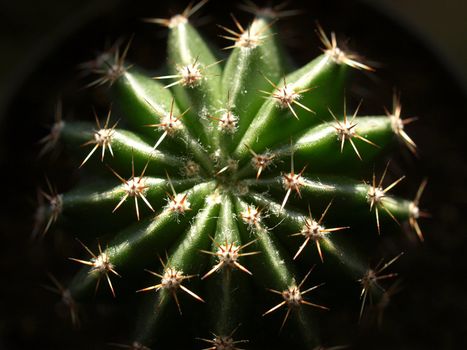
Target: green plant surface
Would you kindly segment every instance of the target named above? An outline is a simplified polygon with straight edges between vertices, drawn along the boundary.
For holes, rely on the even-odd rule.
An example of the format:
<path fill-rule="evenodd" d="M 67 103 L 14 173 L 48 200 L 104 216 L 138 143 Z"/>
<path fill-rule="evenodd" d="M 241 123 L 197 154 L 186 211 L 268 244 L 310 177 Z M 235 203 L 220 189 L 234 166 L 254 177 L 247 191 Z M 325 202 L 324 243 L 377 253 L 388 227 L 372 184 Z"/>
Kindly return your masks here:
<path fill-rule="evenodd" d="M 366 252 L 378 236 L 397 227 L 394 223 L 407 222 L 422 241 L 423 236 L 417 221 L 424 213 L 418 208 L 425 181 L 411 201 L 389 193 L 404 177 L 387 182 L 389 163 L 372 167 L 392 150 L 395 143 L 404 144 L 415 154 L 416 145 L 403 128 L 412 119 L 402 119 L 399 98 L 394 99 L 394 110 L 384 115 L 359 116 L 359 108 L 348 114 L 345 92 L 351 70 L 373 70 L 356 55 L 345 52 L 338 47 L 334 32 L 329 39 L 319 26 L 317 32 L 323 44 L 323 53 L 296 70 L 277 36 L 274 18 L 284 13 L 274 9 L 247 8 L 257 15 L 246 28 L 233 16 L 234 28 L 219 26 L 231 54 L 224 61 L 219 58 L 189 21 L 189 17 L 204 5 L 203 1 L 168 19 L 149 19 L 168 28 L 167 73 L 155 77 L 125 60 L 131 44 L 100 56 L 92 70 L 99 77 L 88 85 L 108 85 L 109 99 L 113 104 L 112 112 L 100 119 L 96 114 L 96 124 L 58 120 L 44 142 L 46 152 L 62 141 L 84 175 L 73 190 L 59 194 L 49 183 L 49 191 L 41 191 L 45 200 L 38 208 L 36 233 L 50 231 L 55 223 L 78 234 L 84 255 L 69 259 L 83 266 L 67 287 L 60 290 L 76 322 L 76 304 L 93 298 L 123 300 L 140 298 L 142 306 L 138 314 L 131 315 L 135 325 L 132 350 L 173 341 L 192 339 L 201 348 L 218 349 L 262 348 L 262 339 L 255 334 L 266 331 L 270 336 L 288 339 L 299 348 L 313 349 L 322 345 L 317 325 L 323 313 L 332 312 L 332 306 L 320 301 L 326 293 L 326 280 L 317 280 L 313 275 L 328 264 L 333 272 L 329 279 L 344 275 L 355 282 L 352 287 L 361 291 L 360 318 L 367 304 L 382 302 L 390 290 L 389 286 L 396 273 L 390 271 L 401 254 L 375 267 L 368 267 Z M 192 323 L 189 332 L 179 325 L 187 320 Z M 360 303 L 342 295 L 348 303 Z M 105 234 L 105 241 L 94 239 Z"/>

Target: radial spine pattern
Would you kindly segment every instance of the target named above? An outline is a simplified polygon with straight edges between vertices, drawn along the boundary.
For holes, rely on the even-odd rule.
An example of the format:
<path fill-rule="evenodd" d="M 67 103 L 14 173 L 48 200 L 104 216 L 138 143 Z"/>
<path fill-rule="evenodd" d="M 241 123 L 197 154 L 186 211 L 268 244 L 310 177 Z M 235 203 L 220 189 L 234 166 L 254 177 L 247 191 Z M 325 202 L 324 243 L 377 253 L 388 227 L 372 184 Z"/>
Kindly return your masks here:
<path fill-rule="evenodd" d="M 325 280 L 313 276 L 328 263 L 340 273 L 351 277 L 362 294 L 360 317 L 368 303 L 384 298 L 388 280 L 396 275 L 391 266 L 400 256 L 389 257 L 377 266 L 367 266 L 367 258 L 361 255 L 355 240 L 385 234 L 383 222 L 394 229 L 393 222 L 408 222 L 419 238 L 424 238 L 417 220 L 425 214 L 418 208 L 425 182 L 412 201 L 394 196 L 390 192 L 403 178 L 390 182 L 384 163 L 372 168 L 382 151 L 397 141 L 415 153 L 416 145 L 403 128 L 408 120 L 402 120 L 399 101 L 395 99 L 394 111 L 386 115 L 358 116 L 358 109 L 348 114 L 344 95 L 350 70 L 373 70 L 355 55 L 340 50 L 334 32 L 328 37 L 320 27 L 317 32 L 323 46 L 323 53 L 299 69 L 293 67 L 276 34 L 275 17 L 296 14 L 281 8 L 260 9 L 251 4 L 243 7 L 257 15 L 247 27 L 233 17 L 231 26 L 219 26 L 230 54 L 221 61 L 190 23 L 189 17 L 204 5 L 203 1 L 168 19 L 147 19 L 168 28 L 167 73 L 155 77 L 125 60 L 130 46 L 105 54 L 90 68 L 99 77 L 89 85 L 108 85 L 113 108 L 106 116 L 96 116 L 96 124 L 59 120 L 44 141 L 48 151 L 61 139 L 77 156 L 77 165 L 91 173 L 100 166 L 105 174 L 102 181 L 86 180 L 70 191 L 60 194 L 49 184 L 37 213 L 37 219 L 44 232 L 51 231 L 54 223 L 73 226 L 83 248 L 83 256 L 69 258 L 83 267 L 65 289 L 54 277 L 53 282 L 71 310 L 73 320 L 77 321 L 76 304 L 97 294 L 118 300 L 126 295 L 144 300 L 139 317 L 135 316 L 135 332 L 131 349 L 147 349 L 170 337 L 189 337 L 183 330 L 167 331 L 167 324 L 174 324 L 187 317 L 195 321 L 193 343 L 202 348 L 218 350 L 260 347 L 255 322 L 270 327 L 271 337 L 291 331 L 302 334 L 298 343 L 309 349 L 322 345 L 315 323 L 333 306 L 321 301 L 319 296 L 326 293 Z M 105 242 L 90 238 L 91 234 L 113 236 Z"/>

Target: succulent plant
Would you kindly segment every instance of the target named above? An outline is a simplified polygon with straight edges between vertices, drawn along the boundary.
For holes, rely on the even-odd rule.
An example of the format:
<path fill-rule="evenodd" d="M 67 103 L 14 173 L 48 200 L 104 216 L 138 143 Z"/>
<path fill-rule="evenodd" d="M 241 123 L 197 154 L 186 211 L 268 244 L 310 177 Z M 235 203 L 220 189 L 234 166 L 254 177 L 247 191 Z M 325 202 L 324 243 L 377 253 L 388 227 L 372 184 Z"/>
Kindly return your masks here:
<path fill-rule="evenodd" d="M 367 254 L 382 233 L 382 222 L 407 222 L 422 241 L 423 236 L 417 221 L 424 213 L 418 208 L 425 181 L 412 200 L 401 199 L 389 193 L 404 177 L 386 184 L 388 165 L 375 172 L 373 165 L 398 140 L 416 154 L 416 145 L 403 128 L 413 119 L 402 119 L 399 100 L 395 97 L 393 110 L 385 115 L 358 116 L 358 108 L 347 115 L 345 92 L 350 70 L 373 70 L 358 57 L 339 48 L 334 32 L 329 38 L 318 25 L 317 33 L 323 44 L 323 53 L 297 70 L 275 35 L 275 18 L 292 14 L 280 7 L 261 9 L 251 4 L 246 8 L 256 16 L 247 28 L 233 16 L 234 30 L 220 25 L 231 52 L 226 60 L 220 60 L 189 21 L 189 17 L 206 3 L 202 1 L 170 19 L 148 19 L 168 28 L 168 55 L 166 72 L 155 76 L 125 61 L 130 44 L 105 53 L 84 66 L 99 77 L 88 85 L 108 85 L 114 111 L 102 116 L 95 115 L 96 123 L 57 120 L 50 134 L 43 140 L 45 152 L 52 149 L 58 141 L 64 142 L 82 169 L 81 181 L 73 190 L 59 194 L 49 183 L 37 212 L 37 232 L 47 232 L 55 222 L 79 237 L 83 255 L 69 259 L 84 266 L 66 288 L 51 276 L 55 289 L 69 308 L 73 322 L 78 323 L 77 302 L 94 298 L 139 299 L 143 306 L 131 316 L 136 328 L 131 349 L 143 349 L 160 344 L 197 343 L 199 348 L 220 349 L 261 348 L 265 338 L 285 337 L 299 348 L 313 349 L 322 345 L 316 323 L 334 305 L 326 304 L 326 282 L 361 292 L 360 318 L 369 303 L 385 304 L 396 286 L 388 287 L 388 282 L 396 275 L 391 266 L 401 255 L 387 258 L 376 266 L 369 266 Z M 359 303 L 334 289 L 331 293 L 347 303 Z"/>

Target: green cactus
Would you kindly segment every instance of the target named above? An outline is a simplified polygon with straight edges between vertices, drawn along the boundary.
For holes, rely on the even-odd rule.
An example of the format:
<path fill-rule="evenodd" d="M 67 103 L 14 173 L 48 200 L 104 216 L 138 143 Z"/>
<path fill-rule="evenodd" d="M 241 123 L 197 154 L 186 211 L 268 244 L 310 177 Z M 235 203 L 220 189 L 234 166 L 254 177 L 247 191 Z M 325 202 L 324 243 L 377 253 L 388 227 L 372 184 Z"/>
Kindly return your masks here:
<path fill-rule="evenodd" d="M 360 318 L 367 304 L 389 297 L 388 280 L 396 275 L 389 267 L 400 255 L 374 268 L 368 266 L 366 253 L 381 233 L 382 221 L 408 222 L 422 241 L 423 236 L 417 221 L 424 213 L 418 208 L 425 181 L 412 201 L 388 194 L 403 178 L 386 185 L 387 164 L 378 180 L 372 166 L 397 139 L 416 154 L 416 146 L 403 128 L 412 119 L 401 119 L 401 107 L 396 97 L 393 111 L 381 116 L 357 116 L 358 110 L 348 115 L 346 110 L 345 91 L 350 70 L 373 70 L 358 57 L 339 49 L 334 33 L 329 39 L 319 26 L 317 32 L 323 44 L 323 53 L 297 70 L 275 35 L 274 18 L 291 13 L 286 11 L 248 7 L 256 16 L 247 28 L 234 19 L 234 30 L 220 25 L 230 54 L 226 60 L 220 60 L 188 20 L 207 1 L 202 1 L 171 18 L 147 20 L 168 27 L 168 55 L 166 73 L 155 77 L 125 61 L 130 45 L 102 55 L 88 67 L 99 77 L 89 85 L 108 85 L 114 111 L 101 120 L 96 114 L 96 124 L 58 120 L 44 142 L 46 151 L 52 149 L 60 139 L 75 156 L 83 174 L 81 183 L 70 191 L 59 195 L 49 183 L 49 190 L 41 192 L 46 199 L 37 212 L 37 231 L 47 232 L 56 221 L 71 232 L 79 235 L 84 255 L 70 260 L 85 265 L 65 289 L 54 277 L 50 277 L 70 309 L 73 321 L 78 323 L 77 302 L 110 296 L 125 303 L 128 298 L 139 298 L 143 306 L 134 317 L 135 328 L 132 349 L 191 341 L 200 348 L 217 349 L 261 348 L 265 337 L 293 339 L 299 348 L 313 349 L 322 345 L 316 325 L 319 319 L 333 305 L 323 305 L 315 289 L 326 293 L 324 283 L 338 274 L 361 292 Z"/>

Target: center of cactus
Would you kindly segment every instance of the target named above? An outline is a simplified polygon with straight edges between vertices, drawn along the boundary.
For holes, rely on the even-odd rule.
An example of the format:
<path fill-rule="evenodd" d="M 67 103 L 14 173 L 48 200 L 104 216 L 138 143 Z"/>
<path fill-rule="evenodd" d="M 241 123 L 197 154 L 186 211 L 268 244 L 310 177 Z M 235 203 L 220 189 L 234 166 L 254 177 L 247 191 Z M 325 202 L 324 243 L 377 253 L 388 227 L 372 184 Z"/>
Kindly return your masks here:
<path fill-rule="evenodd" d="M 219 130 L 228 133 L 233 134 L 236 130 L 238 122 L 238 117 L 237 117 L 230 111 L 228 111 L 223 114 L 219 120 Z"/>

